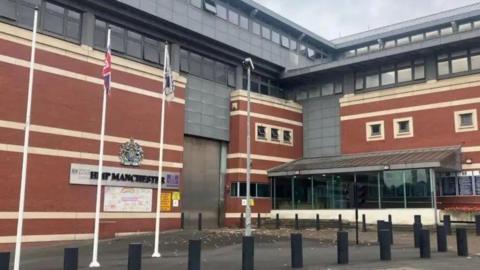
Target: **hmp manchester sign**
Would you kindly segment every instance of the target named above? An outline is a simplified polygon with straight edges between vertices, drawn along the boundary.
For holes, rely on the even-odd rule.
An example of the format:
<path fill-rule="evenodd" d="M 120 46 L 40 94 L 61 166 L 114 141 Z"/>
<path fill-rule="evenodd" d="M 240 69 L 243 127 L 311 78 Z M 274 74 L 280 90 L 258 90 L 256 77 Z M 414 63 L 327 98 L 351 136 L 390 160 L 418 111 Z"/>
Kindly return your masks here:
<path fill-rule="evenodd" d="M 158 171 L 126 168 L 112 167 L 104 166 L 102 176 L 102 185 L 107 186 L 135 187 L 148 188 L 157 188 L 158 178 Z M 72 163 L 70 171 L 70 184 L 89 185 L 96 185 L 98 176 L 98 166 L 94 165 L 80 164 Z M 180 179 L 179 173 L 173 172 L 163 172 L 162 177 L 162 188 L 169 189 L 179 189 Z"/>

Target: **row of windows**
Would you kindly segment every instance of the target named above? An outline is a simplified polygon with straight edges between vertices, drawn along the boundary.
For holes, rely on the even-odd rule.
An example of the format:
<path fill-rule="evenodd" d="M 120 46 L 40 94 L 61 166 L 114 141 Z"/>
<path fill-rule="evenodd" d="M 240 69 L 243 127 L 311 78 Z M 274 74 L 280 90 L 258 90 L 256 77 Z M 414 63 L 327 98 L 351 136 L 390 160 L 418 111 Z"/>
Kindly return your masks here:
<path fill-rule="evenodd" d="M 266 142 L 280 144 L 289 145 L 293 145 L 293 130 L 291 129 L 280 127 L 269 125 L 257 123 L 256 126 L 256 141 Z"/>
<path fill-rule="evenodd" d="M 107 30 L 110 26 L 111 32 L 111 50 L 132 57 L 153 63 L 163 65 L 164 57 L 164 43 L 154 39 L 116 25 L 111 24 L 97 18 L 95 22 L 94 46 L 103 50 L 106 46 Z"/>
<path fill-rule="evenodd" d="M 471 21 L 462 23 L 458 25 L 454 23 L 450 26 L 444 27 L 440 29 L 436 29 L 424 32 L 389 40 L 384 41 L 380 40 L 376 43 L 347 51 L 344 55 L 347 57 L 351 57 L 379 51 L 383 49 L 387 49 L 412 43 L 418 42 L 435 38 L 442 36 L 450 35 L 456 32 L 463 32 L 472 30 L 480 28 L 480 20 L 475 21 Z"/>
<path fill-rule="evenodd" d="M 471 110 L 454 111 L 454 118 L 455 132 L 460 132 L 477 131 L 478 129 L 477 112 L 475 108 Z M 393 119 L 394 134 L 394 138 L 406 138 L 414 136 L 414 126 L 412 117 L 401 118 Z M 383 119 L 382 121 L 366 122 L 366 140 L 370 141 L 385 140 L 385 127 Z"/>
<path fill-rule="evenodd" d="M 46 1 L 36 0 L 2 0 L 0 3 L 0 16 L 21 26 L 31 28 L 33 27 L 34 11 L 35 7 L 39 6 L 39 31 L 50 34 L 52 34 L 60 38 L 76 42 L 80 42 L 81 32 L 82 17 L 80 12 Z"/>
<path fill-rule="evenodd" d="M 453 173 L 442 175 L 439 180 L 438 193 L 442 196 L 465 196 L 480 195 L 480 175 L 478 171 L 474 172 L 469 171 L 469 172 L 464 171 L 457 174 L 457 175 Z"/>
<path fill-rule="evenodd" d="M 200 55 L 196 53 L 181 49 L 180 54 L 180 70 L 196 76 L 232 87 L 236 87 L 235 80 L 235 68 L 218 61 Z"/>
<path fill-rule="evenodd" d="M 320 50 L 316 50 L 301 43 L 297 49 L 298 44 L 296 40 L 282 34 L 278 31 L 264 24 L 254 21 L 232 9 L 228 8 L 217 1 L 213 0 L 191 0 L 192 5 L 205 10 L 224 20 L 236 25 L 245 30 L 250 31 L 255 34 L 273 42 L 286 49 L 297 51 L 299 48 L 299 53 L 311 59 L 325 59 L 328 57 L 326 53 Z"/>
<path fill-rule="evenodd" d="M 366 72 L 357 72 L 355 75 L 355 90 L 359 90 L 375 88 L 405 83 L 416 80 L 421 80 L 425 79 L 425 67 L 423 59 L 417 59 L 417 60 L 402 62 L 402 63 L 386 65 L 377 67 Z"/>
<path fill-rule="evenodd" d="M 269 198 L 270 196 L 270 184 L 252 183 L 250 185 L 250 196 L 252 197 L 263 198 Z M 233 182 L 235 183 L 231 183 L 230 196 L 235 197 L 245 197 L 247 193 L 246 191 L 246 187 L 247 187 L 245 182 Z"/>
<path fill-rule="evenodd" d="M 480 70 L 480 47 L 465 50 L 461 50 L 449 53 L 443 54 L 437 56 L 437 70 L 438 76 L 447 76 L 451 74 L 463 73 L 476 71 Z"/>
<path fill-rule="evenodd" d="M 309 99 L 307 98 L 314 98 L 322 96 L 327 96 L 339 94 L 343 93 L 343 84 L 341 80 L 335 80 L 337 81 L 332 81 L 320 84 L 320 85 L 312 87 L 313 88 L 309 89 L 297 91 L 296 95 L 296 99 L 297 101 Z"/>
<path fill-rule="evenodd" d="M 250 78 L 251 82 L 250 88 L 252 92 L 260 93 L 261 94 L 268 95 L 280 98 L 286 98 L 285 92 L 281 89 L 276 81 L 268 78 L 264 76 L 258 74 L 252 73 Z M 244 71 L 243 78 L 243 89 L 247 89 L 247 75 Z"/>

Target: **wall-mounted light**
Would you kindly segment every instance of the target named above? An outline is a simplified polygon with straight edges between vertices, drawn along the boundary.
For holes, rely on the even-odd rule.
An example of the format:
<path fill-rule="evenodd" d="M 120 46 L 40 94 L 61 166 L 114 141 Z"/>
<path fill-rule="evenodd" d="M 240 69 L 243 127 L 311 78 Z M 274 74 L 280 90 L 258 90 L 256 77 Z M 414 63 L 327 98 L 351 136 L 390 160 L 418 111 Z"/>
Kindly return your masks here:
<path fill-rule="evenodd" d="M 468 158 L 470 159 L 466 159 L 465 162 L 467 164 L 472 164 L 473 163 L 472 159 Z"/>

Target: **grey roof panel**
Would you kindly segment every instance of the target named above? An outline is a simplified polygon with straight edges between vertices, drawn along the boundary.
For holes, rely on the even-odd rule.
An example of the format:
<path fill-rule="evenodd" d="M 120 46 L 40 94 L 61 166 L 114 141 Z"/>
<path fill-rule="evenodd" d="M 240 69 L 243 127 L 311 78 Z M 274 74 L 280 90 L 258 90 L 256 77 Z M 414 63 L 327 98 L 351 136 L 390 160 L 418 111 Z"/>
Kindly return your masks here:
<path fill-rule="evenodd" d="M 303 175 L 327 173 L 335 173 L 369 171 L 383 171 L 387 165 L 390 170 L 401 169 L 424 168 L 436 168 L 456 171 L 461 169 L 460 158 L 461 146 L 451 146 L 447 147 L 423 148 L 418 149 L 400 150 L 376 152 L 343 155 L 330 157 L 308 158 L 298 160 L 278 166 L 268 171 L 268 176 Z"/>

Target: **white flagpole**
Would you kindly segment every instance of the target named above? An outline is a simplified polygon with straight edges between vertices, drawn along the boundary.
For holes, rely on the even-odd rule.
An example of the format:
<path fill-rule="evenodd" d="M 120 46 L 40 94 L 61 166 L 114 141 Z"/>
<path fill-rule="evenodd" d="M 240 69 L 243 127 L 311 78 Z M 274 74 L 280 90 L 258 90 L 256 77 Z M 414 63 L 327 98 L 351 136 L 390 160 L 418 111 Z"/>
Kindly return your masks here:
<path fill-rule="evenodd" d="M 35 8 L 34 14 L 33 27 L 33 33 L 31 47 L 31 55 L 29 73 L 28 93 L 27 102 L 27 108 L 25 126 L 24 143 L 23 152 L 22 167 L 20 188 L 19 207 L 17 226 L 16 242 L 15 249 L 14 266 L 14 270 L 19 270 L 20 266 L 20 261 L 23 227 L 24 209 L 25 199 L 27 168 L 28 154 L 29 138 L 31 119 L 31 107 L 32 99 L 33 81 L 35 58 L 36 45 L 36 41 L 38 13 L 38 8 Z"/>
<path fill-rule="evenodd" d="M 169 59 L 168 44 L 165 45 L 164 72 L 164 85 L 162 93 L 162 106 L 161 111 L 160 134 L 160 142 L 159 157 L 158 174 L 157 195 L 156 216 L 155 233 L 154 252 L 151 256 L 156 258 L 161 257 L 159 250 L 159 244 L 160 222 L 160 216 L 161 198 L 162 186 L 163 162 L 164 135 L 165 113 L 166 99 L 165 90 L 166 90 L 165 86 L 167 78 L 166 79 L 167 66 L 169 63 Z"/>
<path fill-rule="evenodd" d="M 99 230 L 100 211 L 101 197 L 102 185 L 103 163 L 104 145 L 105 123 L 106 116 L 107 98 L 107 89 L 104 89 L 103 94 L 102 116 L 101 125 L 101 130 L 100 149 L 99 156 L 97 184 L 96 203 L 95 221 L 94 232 L 94 238 L 92 259 L 89 268 L 100 267 L 100 263 L 98 261 L 98 252 Z M 110 44 L 110 38 L 111 30 L 109 27 L 107 34 L 107 49 Z"/>

